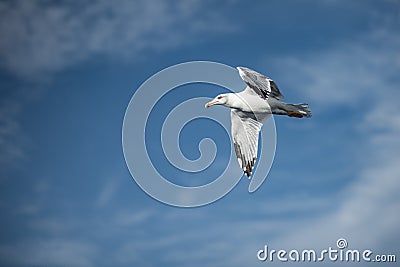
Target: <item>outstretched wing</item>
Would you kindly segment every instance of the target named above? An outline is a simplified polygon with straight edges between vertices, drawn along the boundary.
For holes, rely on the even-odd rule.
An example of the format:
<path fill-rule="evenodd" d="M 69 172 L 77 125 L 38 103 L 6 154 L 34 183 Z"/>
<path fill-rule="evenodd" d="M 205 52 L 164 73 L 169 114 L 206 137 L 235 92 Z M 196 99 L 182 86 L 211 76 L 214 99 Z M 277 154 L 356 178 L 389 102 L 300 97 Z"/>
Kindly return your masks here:
<path fill-rule="evenodd" d="M 254 166 L 256 160 L 258 147 L 258 141 L 259 133 L 262 127 L 262 123 L 255 120 L 249 116 L 247 116 L 244 112 L 233 109 L 231 111 L 231 120 L 232 126 L 231 131 L 236 154 L 239 164 L 243 171 L 249 178 L 252 173 L 252 170 Z"/>
<path fill-rule="evenodd" d="M 269 79 L 270 84 L 271 88 L 271 92 L 270 97 L 272 97 L 278 100 L 283 99 L 284 97 L 281 93 L 276 83 L 271 79 L 267 77 L 267 79 Z"/>
<path fill-rule="evenodd" d="M 237 67 L 240 76 L 247 85 L 263 98 L 266 99 L 269 97 L 273 97 L 279 100 L 283 98 L 283 96 L 280 91 L 277 85 L 273 80 L 268 77 L 248 68 L 244 67 Z"/>

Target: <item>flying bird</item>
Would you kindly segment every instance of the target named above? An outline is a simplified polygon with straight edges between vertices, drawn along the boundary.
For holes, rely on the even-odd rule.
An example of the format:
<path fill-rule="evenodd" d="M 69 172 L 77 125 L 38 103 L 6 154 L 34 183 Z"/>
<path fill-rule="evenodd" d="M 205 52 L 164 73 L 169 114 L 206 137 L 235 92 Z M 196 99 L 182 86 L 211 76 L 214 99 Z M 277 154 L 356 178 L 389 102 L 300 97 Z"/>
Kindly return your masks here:
<path fill-rule="evenodd" d="M 204 106 L 207 108 L 214 105 L 222 105 L 231 108 L 231 132 L 237 158 L 240 166 L 245 174 L 250 178 L 257 156 L 259 133 L 264 122 L 271 114 L 282 115 L 286 115 L 290 117 L 303 118 L 303 117 L 310 118 L 312 115 L 308 104 L 288 104 L 282 101 L 283 97 L 276 83 L 268 77 L 248 68 L 242 67 L 237 67 L 240 76 L 247 86 L 242 92 L 234 93 L 220 94 Z"/>

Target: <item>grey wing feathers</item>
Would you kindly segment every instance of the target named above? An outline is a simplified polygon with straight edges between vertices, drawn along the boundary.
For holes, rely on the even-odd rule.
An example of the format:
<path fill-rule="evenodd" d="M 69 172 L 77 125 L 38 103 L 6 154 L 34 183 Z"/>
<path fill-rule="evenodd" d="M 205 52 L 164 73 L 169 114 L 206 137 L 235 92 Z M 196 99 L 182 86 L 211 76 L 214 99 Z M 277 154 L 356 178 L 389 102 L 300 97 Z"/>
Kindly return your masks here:
<path fill-rule="evenodd" d="M 241 113 L 235 110 L 231 110 L 232 130 L 232 136 L 236 154 L 239 164 L 243 171 L 249 178 L 252 173 L 252 170 L 254 166 L 257 155 L 258 145 L 258 139 L 260 130 L 263 124 L 249 117 L 245 116 L 241 116 Z"/>
<path fill-rule="evenodd" d="M 253 70 L 245 67 L 237 67 L 238 70 L 241 77 L 251 89 L 252 89 L 263 98 L 265 99 L 269 97 L 273 97 L 277 99 L 283 99 L 283 96 L 280 91 L 277 85 L 273 80 L 268 77 Z"/>
<path fill-rule="evenodd" d="M 250 69 L 243 67 L 237 67 L 238 70 L 241 77 L 246 84 L 264 99 L 268 98 L 271 92 L 271 88 L 270 83 L 267 77 Z"/>

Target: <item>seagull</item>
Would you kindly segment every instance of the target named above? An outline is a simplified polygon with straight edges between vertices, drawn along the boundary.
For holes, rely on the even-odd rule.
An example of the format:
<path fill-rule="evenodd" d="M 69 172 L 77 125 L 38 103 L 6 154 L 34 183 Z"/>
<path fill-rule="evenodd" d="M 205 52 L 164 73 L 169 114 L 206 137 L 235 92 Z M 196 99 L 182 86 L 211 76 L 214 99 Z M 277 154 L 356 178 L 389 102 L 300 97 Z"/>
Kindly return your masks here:
<path fill-rule="evenodd" d="M 264 122 L 267 119 L 273 114 L 280 115 L 286 115 L 290 117 L 301 118 L 310 118 L 312 115 L 308 104 L 288 104 L 282 101 L 283 97 L 276 83 L 270 78 L 251 69 L 244 67 L 237 67 L 240 76 L 247 86 L 242 92 L 221 94 L 217 96 L 211 101 L 205 104 L 206 108 L 216 105 L 222 105 L 231 108 L 231 133 L 233 140 L 236 155 L 240 166 L 249 179 L 252 173 L 257 156 L 259 133 Z"/>

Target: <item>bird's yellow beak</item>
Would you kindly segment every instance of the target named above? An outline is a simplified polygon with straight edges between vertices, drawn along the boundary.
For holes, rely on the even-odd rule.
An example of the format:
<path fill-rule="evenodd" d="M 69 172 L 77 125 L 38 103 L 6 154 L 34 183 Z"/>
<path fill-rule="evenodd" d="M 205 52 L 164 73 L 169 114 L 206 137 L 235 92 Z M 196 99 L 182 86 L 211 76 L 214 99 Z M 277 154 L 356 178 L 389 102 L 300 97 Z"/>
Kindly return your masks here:
<path fill-rule="evenodd" d="M 212 106 L 216 104 L 216 101 L 211 101 L 205 104 L 205 108 L 210 108 L 208 107 Z"/>

